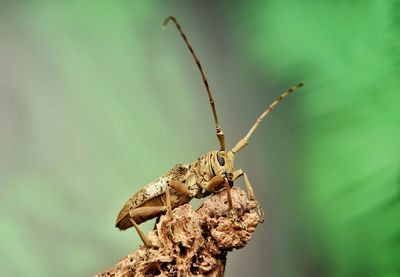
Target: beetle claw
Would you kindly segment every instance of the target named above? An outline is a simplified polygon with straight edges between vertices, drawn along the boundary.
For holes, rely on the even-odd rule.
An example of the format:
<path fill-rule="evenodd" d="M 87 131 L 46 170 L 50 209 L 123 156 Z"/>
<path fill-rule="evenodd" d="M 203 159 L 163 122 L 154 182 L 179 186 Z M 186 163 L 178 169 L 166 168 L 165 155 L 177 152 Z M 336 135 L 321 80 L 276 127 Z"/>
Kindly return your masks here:
<path fill-rule="evenodd" d="M 234 225 L 238 228 L 246 230 L 247 228 L 246 224 L 244 224 L 244 223 L 237 215 L 232 209 L 230 212 L 230 217 L 232 218 Z"/>
<path fill-rule="evenodd" d="M 227 179 L 229 181 L 233 181 L 233 173 L 231 172 L 224 172 L 223 175 L 224 179 Z"/>

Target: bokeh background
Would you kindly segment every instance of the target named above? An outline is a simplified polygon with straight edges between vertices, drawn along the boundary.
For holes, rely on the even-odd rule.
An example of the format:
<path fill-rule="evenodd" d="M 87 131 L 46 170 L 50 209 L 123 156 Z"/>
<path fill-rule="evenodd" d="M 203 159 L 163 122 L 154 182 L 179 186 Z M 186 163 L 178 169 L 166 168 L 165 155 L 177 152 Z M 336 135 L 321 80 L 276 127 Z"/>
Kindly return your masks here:
<path fill-rule="evenodd" d="M 211 85 L 222 126 L 230 147 L 242 137 L 256 118 L 281 92 L 303 80 L 306 86 L 288 98 L 274 111 L 254 134 L 248 147 L 237 156 L 236 166 L 246 170 L 267 215 L 266 223 L 259 226 L 253 239 L 246 248 L 229 253 L 226 276 L 372 276 L 393 277 L 400 275 L 400 0 L 335 1 L 260 0 L 252 1 L 0 1 L 0 276 L 91 276 L 111 266 L 119 259 L 138 247 L 141 241 L 133 229 L 121 232 L 114 228 L 116 215 L 123 204 L 136 190 L 164 173 L 177 163 L 189 163 L 205 152 L 218 147 L 211 112 L 200 76 L 184 43 L 172 25 L 161 32 L 162 21 L 170 14 L 177 17 L 199 56 Z M 146 231 L 152 229 L 154 222 L 143 224 Z"/>

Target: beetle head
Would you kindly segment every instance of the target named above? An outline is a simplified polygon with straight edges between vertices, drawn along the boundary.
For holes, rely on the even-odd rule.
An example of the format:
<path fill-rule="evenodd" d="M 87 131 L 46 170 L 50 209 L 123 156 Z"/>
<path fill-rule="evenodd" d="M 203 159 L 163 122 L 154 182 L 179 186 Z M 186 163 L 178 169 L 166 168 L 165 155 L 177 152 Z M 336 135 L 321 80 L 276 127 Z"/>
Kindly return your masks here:
<path fill-rule="evenodd" d="M 220 175 L 224 173 L 230 173 L 233 171 L 234 165 L 234 153 L 231 151 L 225 151 L 219 150 L 221 151 L 214 151 L 210 152 L 210 161 L 212 169 L 214 175 Z"/>

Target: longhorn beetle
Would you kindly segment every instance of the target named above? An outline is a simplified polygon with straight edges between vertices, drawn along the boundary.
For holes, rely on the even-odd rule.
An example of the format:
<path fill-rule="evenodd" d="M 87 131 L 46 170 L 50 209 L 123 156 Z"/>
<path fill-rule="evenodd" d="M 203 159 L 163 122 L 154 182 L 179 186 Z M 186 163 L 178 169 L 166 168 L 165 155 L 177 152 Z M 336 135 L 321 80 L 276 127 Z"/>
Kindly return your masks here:
<path fill-rule="evenodd" d="M 220 146 L 220 150 L 213 150 L 200 157 L 194 162 L 190 164 L 179 164 L 174 166 L 169 172 L 145 186 L 137 192 L 127 201 L 118 214 L 115 226 L 121 230 L 127 229 L 134 226 L 146 247 L 153 247 L 147 236 L 141 230 L 138 225 L 153 218 L 158 217 L 166 212 L 168 217 L 171 218 L 173 208 L 189 202 L 193 198 L 203 198 L 211 194 L 219 191 L 225 188 L 227 193 L 228 205 L 230 211 L 232 211 L 232 201 L 230 190 L 234 182 L 238 177 L 243 176 L 250 200 L 255 200 L 254 193 L 247 176 L 243 170 L 240 169 L 234 170 L 234 159 L 236 154 L 247 145 L 250 137 L 261 122 L 274 108 L 278 103 L 292 92 L 303 85 L 303 82 L 280 95 L 257 119 L 246 135 L 236 143 L 236 144 L 231 150 L 227 151 L 225 147 L 225 137 L 219 123 L 214 102 L 208 82 L 201 65 L 193 49 L 175 17 L 170 16 L 162 23 L 165 28 L 170 20 L 174 23 L 195 61 L 202 77 L 209 99 L 215 123 L 216 133 Z"/>

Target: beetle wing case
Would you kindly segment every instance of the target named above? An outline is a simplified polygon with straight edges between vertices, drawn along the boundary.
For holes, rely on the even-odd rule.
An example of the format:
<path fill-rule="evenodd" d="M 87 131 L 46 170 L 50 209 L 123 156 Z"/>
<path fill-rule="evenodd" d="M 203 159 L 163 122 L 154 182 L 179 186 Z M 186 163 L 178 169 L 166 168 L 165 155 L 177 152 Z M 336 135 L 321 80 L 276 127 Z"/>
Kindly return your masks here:
<path fill-rule="evenodd" d="M 165 206 L 165 194 L 166 188 L 171 179 L 182 183 L 186 183 L 186 179 L 192 175 L 188 165 L 178 164 L 172 168 L 169 172 L 145 186 L 131 197 L 126 202 L 118 214 L 115 226 L 120 229 L 123 230 L 127 229 L 133 226 L 129 219 L 129 213 L 135 209 L 140 207 L 161 206 Z M 139 224 L 154 217 L 158 216 L 157 214 L 148 218 L 135 218 L 135 222 Z M 183 201 L 183 202 L 187 203 L 191 199 L 180 199 L 179 203 Z M 177 200 L 173 201 L 176 202 L 180 197 L 175 195 L 171 195 Z"/>

